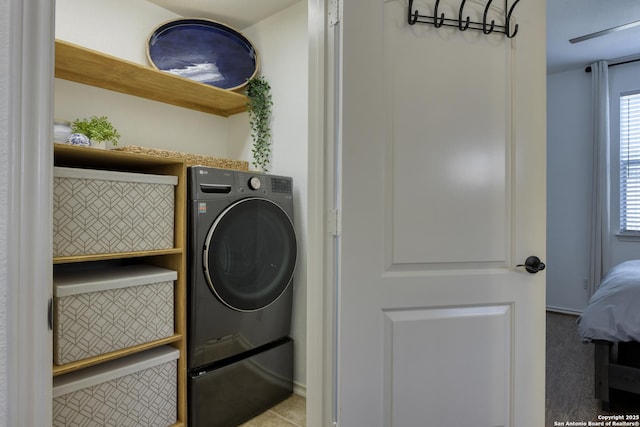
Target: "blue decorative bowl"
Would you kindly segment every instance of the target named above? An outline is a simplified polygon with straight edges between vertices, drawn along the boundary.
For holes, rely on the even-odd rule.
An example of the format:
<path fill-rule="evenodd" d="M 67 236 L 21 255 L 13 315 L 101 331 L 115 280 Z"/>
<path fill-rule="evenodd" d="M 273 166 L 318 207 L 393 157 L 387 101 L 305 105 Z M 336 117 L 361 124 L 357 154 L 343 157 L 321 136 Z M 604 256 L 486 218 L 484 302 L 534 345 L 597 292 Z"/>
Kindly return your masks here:
<path fill-rule="evenodd" d="M 227 26 L 211 20 L 190 18 L 173 20 L 160 25 L 152 32 L 148 40 L 147 51 L 149 62 L 158 69 L 209 85 L 235 91 L 243 89 L 249 79 L 256 75 L 259 64 L 257 52 L 247 38 L 237 31 Z"/>

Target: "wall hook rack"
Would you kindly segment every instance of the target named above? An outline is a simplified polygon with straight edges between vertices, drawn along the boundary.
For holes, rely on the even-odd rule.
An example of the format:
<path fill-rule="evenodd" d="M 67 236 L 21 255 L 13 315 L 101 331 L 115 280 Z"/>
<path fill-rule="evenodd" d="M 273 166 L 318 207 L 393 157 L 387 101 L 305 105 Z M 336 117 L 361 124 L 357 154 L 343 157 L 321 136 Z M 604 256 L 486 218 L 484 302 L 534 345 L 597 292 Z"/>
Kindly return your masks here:
<path fill-rule="evenodd" d="M 485 34 L 497 33 L 506 35 L 507 38 L 514 38 L 518 31 L 518 23 L 511 28 L 513 11 L 520 0 L 515 0 L 509 7 L 509 0 L 505 0 L 504 17 L 504 24 L 497 24 L 494 18 L 489 21 L 489 10 L 493 0 L 487 0 L 483 13 L 482 22 L 472 21 L 468 15 L 465 18 L 464 9 L 467 0 L 460 0 L 460 4 L 457 18 L 448 18 L 439 10 L 440 0 L 435 0 L 432 16 L 420 14 L 418 10 L 413 8 L 414 0 L 409 0 L 408 7 L 408 21 L 409 25 L 413 25 L 417 23 L 431 24 L 437 28 L 444 26 L 455 27 L 462 31 L 469 29 L 477 30 L 481 31 Z"/>

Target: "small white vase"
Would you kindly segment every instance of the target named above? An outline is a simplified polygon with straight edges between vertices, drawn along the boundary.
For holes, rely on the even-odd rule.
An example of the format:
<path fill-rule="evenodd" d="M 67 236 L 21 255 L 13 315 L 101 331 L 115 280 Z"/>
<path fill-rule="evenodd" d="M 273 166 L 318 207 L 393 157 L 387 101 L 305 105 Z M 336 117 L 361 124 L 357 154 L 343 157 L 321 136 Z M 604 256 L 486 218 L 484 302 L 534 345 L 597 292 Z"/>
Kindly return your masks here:
<path fill-rule="evenodd" d="M 67 143 L 67 141 L 72 132 L 71 129 L 71 122 L 63 120 L 55 120 L 53 128 L 53 138 L 54 142 L 59 143 Z"/>

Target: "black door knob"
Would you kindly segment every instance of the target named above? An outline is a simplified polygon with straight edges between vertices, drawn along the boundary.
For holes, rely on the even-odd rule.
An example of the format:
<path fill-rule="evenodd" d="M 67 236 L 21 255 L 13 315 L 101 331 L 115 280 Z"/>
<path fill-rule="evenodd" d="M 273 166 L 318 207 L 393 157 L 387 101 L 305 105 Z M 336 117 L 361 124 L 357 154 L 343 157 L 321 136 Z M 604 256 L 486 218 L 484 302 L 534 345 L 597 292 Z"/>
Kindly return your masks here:
<path fill-rule="evenodd" d="M 534 274 L 545 269 L 545 264 L 536 256 L 529 256 L 525 261 L 525 263 L 517 265 L 517 267 L 524 267 L 527 272 Z"/>

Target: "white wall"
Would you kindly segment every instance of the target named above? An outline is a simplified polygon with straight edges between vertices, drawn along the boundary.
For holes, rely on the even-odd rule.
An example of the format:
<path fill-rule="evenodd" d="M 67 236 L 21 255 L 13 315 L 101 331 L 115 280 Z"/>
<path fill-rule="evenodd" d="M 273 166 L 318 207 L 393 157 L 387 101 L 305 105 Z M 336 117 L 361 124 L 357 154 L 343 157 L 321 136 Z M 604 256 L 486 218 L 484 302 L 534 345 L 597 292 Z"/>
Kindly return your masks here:
<path fill-rule="evenodd" d="M 547 75 L 547 268 L 547 306 L 574 311 L 581 311 L 588 301 L 588 294 L 585 286 L 589 273 L 589 257 L 590 223 L 589 216 L 591 192 L 592 142 L 592 132 L 590 124 L 591 104 L 591 76 L 580 69 Z"/>
<path fill-rule="evenodd" d="M 295 279 L 292 330 L 295 346 L 294 379 L 298 392 L 304 394 L 306 381 L 306 252 L 307 206 L 308 57 L 307 4 L 302 0 L 292 6 L 241 32 L 253 42 L 261 57 L 261 71 L 271 84 L 274 106 L 272 122 L 273 147 L 270 173 L 290 176 L 294 178 L 295 220 L 299 248 Z M 251 161 L 249 121 L 246 113 L 223 118 L 63 80 L 55 79 L 55 118 L 70 120 L 93 115 L 107 115 L 122 135 L 119 145 L 134 145 L 175 150 Z M 157 25 L 179 16 L 143 0 L 105 0 L 97 1 L 75 0 L 56 0 L 56 37 L 67 41 L 147 66 L 146 51 L 147 37 Z"/>
<path fill-rule="evenodd" d="M 548 131 L 547 166 L 547 306 L 556 309 L 579 312 L 587 305 L 589 297 L 586 287 L 590 264 L 589 260 L 592 150 L 591 107 L 591 74 L 585 72 L 583 68 L 547 75 L 547 127 Z M 640 89 L 640 63 L 609 67 L 612 133 L 611 137 L 612 153 L 610 245 L 611 249 L 607 261 L 611 267 L 627 259 L 640 258 L 640 240 L 626 240 L 616 235 L 619 225 L 617 150 L 618 146 L 618 101 L 620 92 Z"/>

